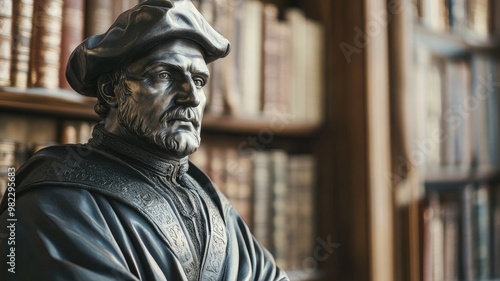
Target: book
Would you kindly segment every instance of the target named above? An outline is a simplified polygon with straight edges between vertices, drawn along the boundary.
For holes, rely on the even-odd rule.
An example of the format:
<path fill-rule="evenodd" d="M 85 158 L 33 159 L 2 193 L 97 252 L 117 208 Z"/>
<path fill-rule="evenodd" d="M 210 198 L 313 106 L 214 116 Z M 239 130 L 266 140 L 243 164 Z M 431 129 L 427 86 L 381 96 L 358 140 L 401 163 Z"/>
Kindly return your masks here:
<path fill-rule="evenodd" d="M 473 224 L 476 233 L 475 237 L 475 251 L 474 255 L 475 259 L 476 277 L 475 275 L 476 280 L 490 280 L 490 266 L 491 262 L 490 253 L 490 211 L 489 202 L 490 198 L 489 191 L 489 186 L 481 183 L 475 191 L 473 202 L 473 213 L 474 217 Z"/>
<path fill-rule="evenodd" d="M 458 271 L 458 261 L 459 251 L 458 247 L 459 243 L 459 224 L 458 207 L 456 203 L 449 203 L 442 206 L 441 210 L 441 214 L 443 223 L 443 247 L 444 245 L 443 254 L 443 280 L 457 281 L 459 280 Z"/>
<path fill-rule="evenodd" d="M 60 58 L 59 81 L 59 87 L 65 89 L 71 90 L 72 89 L 66 79 L 65 72 L 66 74 L 66 67 L 69 57 L 73 51 L 84 39 L 84 31 L 85 4 L 85 0 L 65 0 L 63 7 L 62 37 Z"/>
<path fill-rule="evenodd" d="M 500 184 L 497 183 L 493 185 L 492 197 L 493 195 L 493 201 L 491 210 L 492 214 L 492 250 L 493 248 L 492 257 L 492 278 L 496 279 L 500 278 Z"/>
<path fill-rule="evenodd" d="M 490 7 L 489 8 L 490 2 L 489 0 L 469 0 L 469 9 L 468 26 L 471 31 L 474 37 L 484 38 L 488 38 L 491 30 L 490 24 L 491 20 L 490 18 L 491 14 L 489 13 Z"/>
<path fill-rule="evenodd" d="M 307 82 L 307 93 L 296 93 L 305 96 L 306 101 L 305 106 L 305 120 L 318 125 L 323 120 L 324 104 L 323 98 L 324 86 L 324 78 L 323 76 L 325 72 L 323 68 L 324 54 L 323 30 L 320 23 L 306 18 L 306 36 L 303 41 L 306 42 L 306 49 L 303 54 L 305 58 L 305 78 Z"/>
<path fill-rule="evenodd" d="M 429 28 L 437 31 L 442 32 L 448 30 L 449 26 L 449 19 L 447 5 L 447 0 L 422 0 L 421 2 L 422 18 L 422 23 Z"/>
<path fill-rule="evenodd" d="M 470 97 L 471 93 L 470 74 L 467 61 L 461 60 L 444 60 L 444 79 L 442 105 L 443 116 L 441 122 L 442 131 L 444 134 L 441 144 L 441 164 L 448 167 L 457 166 L 469 167 L 471 163 L 470 120 L 469 116 L 464 110 L 464 105 Z"/>
<path fill-rule="evenodd" d="M 0 11 L 0 86 L 9 86 L 11 83 L 11 62 L 12 40 L 12 24 L 13 2 L 12 0 L 0 0 L 0 5 L 2 8 Z"/>
<path fill-rule="evenodd" d="M 288 268 L 288 261 L 290 245 L 289 236 L 289 232 L 294 230 L 289 228 L 290 218 L 288 212 L 288 208 L 290 201 L 288 197 L 289 193 L 288 170 L 288 164 L 289 162 L 287 153 L 282 150 L 275 150 L 270 152 L 271 168 L 272 173 L 271 180 L 272 204 L 271 208 L 272 212 L 272 250 L 276 263 L 281 267 L 285 269 Z"/>
<path fill-rule="evenodd" d="M 287 262 L 288 268 L 293 270 L 302 268 L 302 264 L 306 258 L 312 256 L 315 243 L 314 236 L 314 209 L 315 163 L 314 156 L 307 154 L 289 155 L 289 189 L 290 195 L 289 208 L 289 248 L 289 258 Z"/>
<path fill-rule="evenodd" d="M 251 156 L 247 155 L 241 155 L 240 153 L 238 160 L 237 179 L 238 187 L 237 196 L 236 200 L 238 201 L 238 211 L 241 216 L 247 224 L 250 229 L 254 228 L 253 227 L 253 188 L 252 173 L 253 175 Z"/>
<path fill-rule="evenodd" d="M 441 164 L 441 149 L 439 143 L 439 137 L 443 136 L 443 128 L 441 124 L 442 116 L 442 99 L 443 85 L 442 78 L 443 74 L 442 61 L 432 60 L 425 70 L 425 80 L 427 85 L 427 90 L 425 93 L 425 107 L 426 111 L 425 128 L 425 143 L 420 145 L 423 150 L 423 154 L 426 158 L 426 167 L 439 167 Z M 436 141 L 436 135 L 438 136 Z"/>
<path fill-rule="evenodd" d="M 284 105 L 280 99 L 280 85 L 281 87 L 280 79 L 281 63 L 285 62 L 281 58 L 283 51 L 281 43 L 282 39 L 278 17 L 279 11 L 277 5 L 270 3 L 266 3 L 263 7 L 263 49 L 262 53 L 263 59 L 263 78 L 262 82 L 263 86 L 262 94 L 263 114 L 267 116 L 271 116 L 277 112 L 284 112 Z"/>
<path fill-rule="evenodd" d="M 214 146 L 209 149 L 210 159 L 208 172 L 209 176 L 218 188 L 223 194 L 226 194 L 226 170 L 224 150 L 220 147 Z"/>
<path fill-rule="evenodd" d="M 62 123 L 61 128 L 61 136 L 59 142 L 63 144 L 87 143 L 90 138 L 91 138 L 94 124 L 84 121 L 71 121 L 67 120 Z"/>
<path fill-rule="evenodd" d="M 472 127 L 472 140 L 473 158 L 478 165 L 489 165 L 491 162 L 488 141 L 488 135 L 489 135 L 487 126 L 488 122 L 487 117 L 489 99 L 487 98 L 489 89 L 486 81 L 490 71 L 490 66 L 489 58 L 479 55 L 474 55 L 471 60 L 472 84 L 472 102 L 473 102 L 469 108 L 471 113 Z"/>
<path fill-rule="evenodd" d="M 242 99 L 242 107 L 243 115 L 254 117 L 260 116 L 261 112 L 261 104 L 260 100 L 262 88 L 262 46 L 263 14 L 263 2 L 255 0 L 246 0 L 243 5 L 243 10 L 241 28 L 241 41 L 238 52 L 241 54 L 241 77 L 245 78 L 241 81 Z"/>
<path fill-rule="evenodd" d="M 311 50 L 307 50 L 307 22 L 303 11 L 297 8 L 290 8 L 285 11 L 285 19 L 289 22 L 291 31 L 290 40 L 290 78 L 290 96 L 288 109 L 287 111 L 292 114 L 294 120 L 306 120 L 306 109 L 307 99 L 309 95 L 307 86 L 311 86 L 306 82 L 307 76 L 307 71 L 306 67 L 307 63 L 307 58 L 306 54 Z"/>
<path fill-rule="evenodd" d="M 28 87 L 29 67 L 30 59 L 32 31 L 33 5 L 34 0 L 19 0 L 13 2 L 13 19 L 12 32 L 13 40 L 11 66 L 11 86 L 21 89 L 24 89 Z"/>
<path fill-rule="evenodd" d="M 462 249 L 461 259 L 462 279 L 467 280 L 475 280 L 477 275 L 476 276 L 475 252 L 476 246 L 476 242 L 474 232 L 474 212 L 473 208 L 474 196 L 474 186 L 468 183 L 463 189 L 461 193 L 461 215 L 462 219 L 461 230 L 462 235 L 460 244 Z"/>
<path fill-rule="evenodd" d="M 92 35 L 101 34 L 107 31 L 112 24 L 115 19 L 113 16 L 113 0 L 86 0 L 86 5 L 85 28 L 85 37 L 88 37 Z"/>
<path fill-rule="evenodd" d="M 254 183 L 253 222 L 253 234 L 258 241 L 267 249 L 272 249 L 271 224 L 271 209 L 272 195 L 270 185 L 270 161 L 268 153 L 261 151 L 256 151 L 253 156 L 253 179 Z"/>
<path fill-rule="evenodd" d="M 34 7 L 32 42 L 30 62 L 30 87 L 53 89 L 59 88 L 59 75 L 60 63 L 61 41 L 62 22 L 63 10 L 63 0 L 39 0 Z"/>

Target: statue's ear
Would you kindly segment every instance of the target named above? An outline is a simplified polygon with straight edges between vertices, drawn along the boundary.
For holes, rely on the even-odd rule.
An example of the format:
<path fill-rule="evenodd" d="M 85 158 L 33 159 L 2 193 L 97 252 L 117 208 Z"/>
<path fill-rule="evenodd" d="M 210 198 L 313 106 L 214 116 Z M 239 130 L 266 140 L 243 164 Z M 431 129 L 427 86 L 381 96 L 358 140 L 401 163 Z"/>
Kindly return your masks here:
<path fill-rule="evenodd" d="M 109 104 L 110 107 L 116 107 L 117 103 L 117 98 L 114 92 L 114 87 L 113 80 L 110 74 L 103 74 L 98 77 L 98 90 L 100 95 L 104 101 Z"/>

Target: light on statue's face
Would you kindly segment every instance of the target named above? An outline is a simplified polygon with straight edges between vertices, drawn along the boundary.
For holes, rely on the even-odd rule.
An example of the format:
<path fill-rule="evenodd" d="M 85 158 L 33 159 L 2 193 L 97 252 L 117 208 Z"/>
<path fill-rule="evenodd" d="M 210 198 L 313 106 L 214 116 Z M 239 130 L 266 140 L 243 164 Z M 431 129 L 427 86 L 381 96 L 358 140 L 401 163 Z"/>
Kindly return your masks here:
<path fill-rule="evenodd" d="M 125 77 L 119 90 L 119 116 L 121 124 L 128 130 L 165 151 L 179 157 L 184 157 L 196 151 L 200 144 L 201 123 L 206 100 L 202 87 L 208 82 L 209 72 L 205 62 L 201 48 L 195 43 L 185 40 L 174 40 L 155 47 L 144 56 L 125 67 Z"/>

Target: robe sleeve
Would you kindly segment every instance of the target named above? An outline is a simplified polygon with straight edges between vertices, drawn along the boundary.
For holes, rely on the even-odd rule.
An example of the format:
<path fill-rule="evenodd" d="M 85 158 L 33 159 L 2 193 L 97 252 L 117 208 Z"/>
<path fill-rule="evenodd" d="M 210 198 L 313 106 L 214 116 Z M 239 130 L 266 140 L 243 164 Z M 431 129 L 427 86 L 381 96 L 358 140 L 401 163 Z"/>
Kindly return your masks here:
<path fill-rule="evenodd" d="M 277 266 L 273 257 L 253 236 L 245 222 L 232 206 L 226 212 L 226 223 L 229 235 L 228 254 L 225 276 L 224 280 L 236 280 L 240 281 L 263 280 L 269 281 L 271 280 L 288 281 L 289 279 L 284 271 Z"/>
<path fill-rule="evenodd" d="M 28 192 L 17 198 L 16 206 L 15 239 L 15 246 L 7 245 L 6 235 L 2 235 L 0 243 L 3 249 L 0 259 L 3 269 L 0 275 L 0 280 L 97 280 L 101 281 L 112 280 L 125 280 L 136 281 L 140 280 L 131 272 L 118 243 L 113 238 L 113 234 L 104 215 L 101 211 L 94 195 L 85 190 L 69 188 L 45 187 L 38 187 L 36 192 Z M 11 247 L 15 247 L 15 259 L 16 265 L 14 274 L 4 269 Z M 0 226 L 3 232 L 8 224 L 6 211 L 0 217 Z"/>

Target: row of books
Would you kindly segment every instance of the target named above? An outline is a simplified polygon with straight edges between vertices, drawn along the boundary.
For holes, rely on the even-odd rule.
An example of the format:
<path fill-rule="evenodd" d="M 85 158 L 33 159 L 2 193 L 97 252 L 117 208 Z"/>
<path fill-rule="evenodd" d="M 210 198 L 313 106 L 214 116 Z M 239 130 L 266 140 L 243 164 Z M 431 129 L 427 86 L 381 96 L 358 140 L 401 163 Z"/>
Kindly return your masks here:
<path fill-rule="evenodd" d="M 281 12 L 276 5 L 256 0 L 201 0 L 193 2 L 208 21 L 232 43 L 232 51 L 226 59 L 214 62 L 211 66 L 212 80 L 205 88 L 208 99 L 207 111 L 216 115 L 237 115 L 250 118 L 281 114 L 289 114 L 298 121 L 320 122 L 323 114 L 323 31 L 320 24 L 306 17 L 302 11 L 296 8 L 291 8 Z M 0 15 L 0 86 L 20 88 L 71 89 L 65 78 L 65 69 L 68 58 L 73 49 L 88 36 L 105 32 L 120 13 L 137 4 L 138 0 L 123 0 L 119 1 L 105 0 L 0 0 L 2 8 Z M 284 21 L 279 15 L 284 14 Z"/>
<path fill-rule="evenodd" d="M 423 228 L 423 249 L 424 281 L 452 280 L 498 280 L 500 276 L 500 188 L 498 184 L 491 186 L 484 184 L 474 185 L 470 184 L 463 187 L 458 193 L 450 194 L 442 193 L 431 193 L 422 214 Z"/>
<path fill-rule="evenodd" d="M 7 189 L 7 176 L 8 168 L 12 167 L 17 169 L 31 156 L 39 150 L 48 146 L 64 143 L 86 143 L 91 136 L 94 123 L 83 121 L 64 121 L 56 126 L 53 121 L 45 120 L 41 120 L 41 122 L 29 122 L 29 119 L 23 118 L 19 120 L 13 120 L 16 118 L 10 118 L 13 124 L 11 128 L 0 126 L 0 200 Z M 4 120 L 4 116 L 0 116 L 0 122 Z M 36 130 L 43 131 L 37 133 Z"/>
<path fill-rule="evenodd" d="M 71 89 L 65 78 L 65 70 L 68 58 L 74 48 L 88 36 L 105 32 L 121 12 L 137 4 L 138 0 L 48 0 L 0 0 L 0 61 L 0 87 L 13 87 L 21 89 L 29 88 L 64 89 Z"/>
<path fill-rule="evenodd" d="M 449 31 L 458 35 L 478 39 L 486 39 L 500 36 L 500 2 L 493 0 L 420 0 L 421 20 L 424 25 L 437 31 L 445 32 Z"/>
<path fill-rule="evenodd" d="M 416 64 L 415 95 L 412 108 L 412 114 L 416 121 L 414 129 L 412 160 L 414 164 L 430 167 L 448 167 L 497 166 L 499 162 L 499 150 L 498 146 L 500 129 L 500 100 L 499 95 L 500 69 L 498 61 L 481 55 L 472 55 L 467 58 L 448 58 L 434 57 L 422 49 L 418 51 Z"/>
<path fill-rule="evenodd" d="M 201 147 L 199 151 L 190 156 L 191 161 L 205 171 L 232 203 L 235 208 L 248 224 L 257 240 L 271 252 L 280 266 L 287 270 L 299 270 L 307 257 L 312 256 L 314 241 L 314 202 L 315 161 L 313 155 L 307 154 L 291 155 L 282 150 L 257 151 L 252 153 L 239 152 L 230 146 L 223 147 L 210 145 Z"/>
<path fill-rule="evenodd" d="M 200 11 L 208 21 L 232 43 L 232 50 L 228 57 L 213 63 L 211 67 L 212 79 L 205 89 L 208 99 L 207 111 L 217 115 L 223 114 L 250 117 L 272 116 L 277 113 L 291 115 L 296 121 L 320 122 L 322 118 L 324 80 L 323 75 L 323 30 L 320 24 L 306 17 L 302 11 L 296 8 L 288 8 L 281 12 L 276 5 L 257 0 L 201 0 L 195 1 Z"/>

